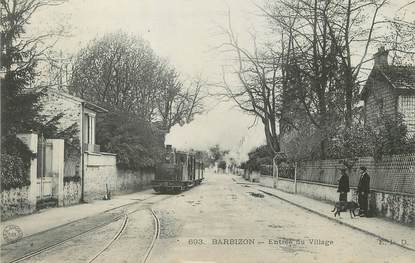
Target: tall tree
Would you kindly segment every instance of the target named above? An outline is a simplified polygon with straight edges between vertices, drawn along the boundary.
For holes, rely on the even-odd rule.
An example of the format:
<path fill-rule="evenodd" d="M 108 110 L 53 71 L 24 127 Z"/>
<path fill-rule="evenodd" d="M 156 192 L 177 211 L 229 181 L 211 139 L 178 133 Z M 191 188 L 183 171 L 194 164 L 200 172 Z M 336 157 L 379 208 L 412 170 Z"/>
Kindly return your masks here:
<path fill-rule="evenodd" d="M 383 35 L 382 43 L 389 52 L 391 56 L 391 64 L 396 65 L 414 64 L 415 60 L 415 20 L 411 19 L 410 14 L 412 13 L 410 12 L 415 6 L 415 1 L 410 1 L 399 8 L 397 12 L 394 17 L 385 21 L 388 25 L 388 29 L 387 33 Z"/>
<path fill-rule="evenodd" d="M 328 33 L 334 46 L 335 46 L 339 64 L 341 65 L 341 76 L 342 78 L 341 87 L 344 91 L 345 101 L 345 128 L 351 128 L 353 121 L 353 109 L 357 101 L 359 89 L 359 79 L 361 70 L 370 59 L 367 58 L 369 49 L 373 43 L 377 43 L 378 37 L 377 31 L 380 23 L 379 19 L 382 9 L 386 8 L 387 0 L 353 0 L 344 1 L 332 0 L 327 2 L 327 9 L 331 12 L 322 12 L 322 18 L 328 26 Z M 362 50 L 357 57 L 357 62 L 351 62 L 354 58 L 353 52 L 358 49 Z"/>
<path fill-rule="evenodd" d="M 192 119 L 193 115 L 200 112 L 202 104 L 201 97 L 201 87 L 197 86 L 193 89 L 186 90 L 176 71 L 164 60 L 158 57 L 147 43 L 142 38 L 131 36 L 122 32 L 116 32 L 104 36 L 91 42 L 89 46 L 81 50 L 75 59 L 69 92 L 110 109 L 134 114 L 144 120 L 151 122 L 161 122 L 163 129 L 167 131 L 174 125 L 183 123 Z"/>
<path fill-rule="evenodd" d="M 242 110 L 246 113 L 252 115 L 256 118 L 260 119 L 264 127 L 264 132 L 267 144 L 271 150 L 275 153 L 280 151 L 280 147 L 277 122 L 281 115 L 281 90 L 282 86 L 281 77 L 281 57 L 279 53 L 272 49 L 262 50 L 258 47 L 254 35 L 252 41 L 254 45 L 252 52 L 240 45 L 229 21 L 229 25 L 225 32 L 228 39 L 224 46 L 229 47 L 235 56 L 237 61 L 236 65 L 231 67 L 231 73 L 236 75 L 240 85 L 231 85 L 227 79 L 227 71 L 223 68 L 223 86 L 226 92 L 223 96 L 233 101 Z"/>
<path fill-rule="evenodd" d="M 78 54 L 74 63 L 72 77 L 72 82 L 69 88 L 69 92 L 108 108 L 114 110 L 124 111 L 133 113 L 148 121 L 153 118 L 155 105 L 155 99 L 159 96 L 157 87 L 161 81 L 159 77 L 163 71 L 165 66 L 160 61 L 153 51 L 145 41 L 137 37 L 133 37 L 121 32 L 108 34 L 101 38 L 92 41 L 87 47 L 82 49 Z"/>
<path fill-rule="evenodd" d="M 283 88 L 283 92 L 282 96 L 285 113 L 282 119 L 285 123 L 288 116 L 286 108 L 292 108 L 290 105 L 294 105 L 306 118 L 302 117 L 301 120 L 307 119 L 323 135 L 327 134 L 330 125 L 330 121 L 334 119 L 333 112 L 329 110 L 330 102 L 330 97 L 334 92 L 335 76 L 332 72 L 337 69 L 337 64 L 333 62 L 334 52 L 329 36 L 327 34 L 327 24 L 322 21 L 320 17 L 320 9 L 324 8 L 325 2 L 315 0 L 303 1 L 293 1 L 295 2 L 281 1 L 272 4 L 269 8 L 263 10 L 273 23 L 277 32 L 281 32 L 285 38 L 281 39 L 281 44 L 283 52 L 282 64 Z M 321 154 L 324 159 L 327 144 L 327 136 L 321 136 Z M 291 120 L 289 123 L 294 124 L 300 120 Z"/>
<path fill-rule="evenodd" d="M 166 83 L 159 88 L 163 89 L 160 93 L 160 97 L 157 101 L 157 109 L 161 119 L 162 128 L 168 132 L 176 124 L 182 125 L 193 120 L 194 115 L 202 113 L 203 109 L 203 105 L 202 101 L 205 97 L 202 93 L 203 91 L 204 83 L 200 78 L 192 81 L 187 89 L 179 78 L 179 74 L 173 69 L 166 72 L 165 82 Z"/>
<path fill-rule="evenodd" d="M 39 61 L 50 46 L 41 46 L 40 43 L 46 39 L 51 37 L 51 33 L 30 37 L 26 36 L 26 28 L 29 23 L 32 16 L 41 7 L 60 4 L 63 1 L 31 0 L 0 0 L 1 48 L 1 69 L 4 73 L 4 78 L 1 78 L 1 125 L 2 137 L 19 132 L 38 131 L 45 131 L 51 128 L 51 122 L 45 124 L 44 118 L 39 113 L 41 106 L 39 102 L 42 92 L 32 87 L 37 76 L 36 67 Z"/>
<path fill-rule="evenodd" d="M 47 34 L 30 37 L 26 34 L 26 29 L 33 14 L 40 8 L 47 5 L 59 4 L 59 1 L 25 0 L 0 0 L 0 65 L 1 129 L 1 189 L 7 189 L 21 187 L 29 184 L 28 171 L 33 154 L 27 146 L 16 137 L 16 133 L 23 133 L 32 131 L 45 133 L 49 135 L 57 133 L 56 123 L 60 116 L 56 116 L 47 122 L 40 113 L 41 108 L 40 99 L 43 93 L 33 87 L 37 73 L 36 66 L 49 46 L 41 47 L 40 43 L 52 35 Z"/>
<path fill-rule="evenodd" d="M 339 127 L 349 128 L 352 124 L 359 90 L 359 74 L 364 64 L 368 61 L 367 56 L 369 47 L 376 39 L 374 32 L 379 23 L 380 10 L 387 4 L 385 0 L 356 0 L 344 1 L 330 0 L 326 1 L 310 0 L 287 1 L 286 0 L 272 1 L 262 9 L 270 19 L 274 30 L 283 32 L 286 37 L 282 44 L 285 48 L 284 79 L 284 108 L 290 104 L 295 105 L 301 105 L 299 114 L 305 116 L 321 135 L 321 157 L 324 158 L 330 136 Z M 356 56 L 353 50 L 363 51 Z M 304 117 L 300 117 L 299 121 L 303 121 Z"/>

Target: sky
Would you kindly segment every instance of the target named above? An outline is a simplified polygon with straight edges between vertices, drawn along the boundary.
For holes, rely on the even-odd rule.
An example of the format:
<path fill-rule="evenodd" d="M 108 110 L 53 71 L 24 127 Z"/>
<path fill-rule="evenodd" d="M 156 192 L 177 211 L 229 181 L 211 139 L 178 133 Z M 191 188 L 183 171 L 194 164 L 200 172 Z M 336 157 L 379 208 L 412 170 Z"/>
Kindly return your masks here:
<path fill-rule="evenodd" d="M 43 32 L 63 26 L 68 35 L 56 43 L 54 49 L 61 50 L 65 54 L 75 54 L 80 48 L 85 47 L 93 38 L 98 38 L 107 33 L 121 30 L 135 35 L 139 35 L 147 41 L 159 56 L 167 58 L 178 70 L 184 79 L 190 79 L 199 75 L 209 83 L 216 83 L 222 79 L 222 66 L 228 63 L 226 55 L 217 48 L 225 42 L 221 27 L 227 27 L 229 11 L 233 28 L 240 39 L 241 43 L 248 42 L 247 32 L 260 27 L 263 21 L 260 17 L 254 1 L 230 0 L 130 0 L 70 0 L 62 5 L 42 9 L 33 17 L 29 32 Z M 265 143 L 262 125 L 258 123 L 254 125 L 255 119 L 245 114 L 232 103 L 228 102 L 220 102 L 212 96 L 207 99 L 204 114 L 196 116 L 192 122 L 181 127 L 177 126 L 172 128 L 165 141 L 179 149 L 188 149 L 205 150 L 218 143 L 222 148 L 231 150 L 234 158 L 243 160 L 247 158 L 247 152 L 255 147 Z M 208 91 L 211 92 L 211 84 Z"/>
<path fill-rule="evenodd" d="M 227 56 L 218 50 L 218 46 L 226 42 L 220 27 L 226 27 L 228 22 L 228 12 L 230 12 L 232 26 L 242 46 L 250 46 L 249 32 L 260 31 L 266 28 L 264 20 L 255 4 L 261 4 L 263 0 L 80 0 L 71 0 L 59 6 L 41 9 L 33 18 L 28 32 L 42 32 L 63 25 L 68 36 L 59 40 L 55 46 L 55 50 L 62 50 L 64 54 L 75 54 L 80 48 L 85 47 L 93 38 L 98 38 L 107 33 L 121 30 L 135 35 L 139 35 L 147 41 L 159 56 L 167 58 L 178 70 L 185 79 L 190 79 L 199 75 L 209 83 L 216 83 L 222 79 L 222 66 L 229 63 Z M 195 117 L 194 121 L 181 127 L 173 127 L 165 143 L 172 144 L 179 149 L 192 149 L 204 150 L 218 143 L 223 148 L 231 150 L 237 159 L 245 159 L 247 152 L 254 147 L 265 143 L 262 126 L 260 122 L 253 126 L 254 118 L 243 113 L 230 102 L 219 102 L 217 98 L 211 97 L 207 100 L 205 113 Z M 405 2 L 401 0 L 395 0 L 400 3 Z"/>

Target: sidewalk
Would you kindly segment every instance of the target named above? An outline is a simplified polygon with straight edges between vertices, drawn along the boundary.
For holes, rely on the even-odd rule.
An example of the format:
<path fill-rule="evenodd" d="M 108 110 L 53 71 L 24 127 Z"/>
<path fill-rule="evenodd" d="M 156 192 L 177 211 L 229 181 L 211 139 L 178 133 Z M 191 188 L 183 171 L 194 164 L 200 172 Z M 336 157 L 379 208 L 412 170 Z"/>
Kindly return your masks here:
<path fill-rule="evenodd" d="M 29 236 L 38 233 L 82 219 L 91 216 L 125 205 L 150 197 L 153 192 L 151 189 L 130 194 L 115 196 L 110 200 L 105 201 L 103 200 L 95 200 L 93 202 L 66 207 L 61 207 L 44 209 L 32 214 L 11 219 L 0 223 L 1 232 L 3 232 L 4 227 L 11 225 L 16 225 L 23 231 L 23 237 Z M 1 235 L 1 242 L 4 243 L 3 235 Z"/>
<path fill-rule="evenodd" d="M 385 244 L 391 243 L 405 248 L 410 250 L 415 251 L 415 228 L 396 223 L 380 218 L 375 218 L 357 217 L 352 219 L 349 214 L 349 212 L 343 212 L 340 219 L 339 217 L 334 217 L 334 213 L 331 212 L 333 208 L 333 204 L 329 204 L 324 202 L 306 197 L 301 195 L 288 193 L 269 187 L 261 186 L 257 183 L 251 183 L 238 176 L 234 176 L 234 182 L 241 184 L 251 184 L 251 186 L 264 193 L 277 198 L 294 205 L 338 223 L 373 236 Z"/>

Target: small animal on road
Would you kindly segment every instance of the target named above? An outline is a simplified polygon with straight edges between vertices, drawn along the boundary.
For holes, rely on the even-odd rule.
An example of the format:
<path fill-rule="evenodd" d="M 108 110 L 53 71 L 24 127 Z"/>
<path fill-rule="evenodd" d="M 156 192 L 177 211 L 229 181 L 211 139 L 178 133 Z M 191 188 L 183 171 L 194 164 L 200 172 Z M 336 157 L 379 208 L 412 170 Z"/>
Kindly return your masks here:
<path fill-rule="evenodd" d="M 351 218 L 356 217 L 355 211 L 359 206 L 357 203 L 352 201 L 348 202 L 342 201 L 338 201 L 340 202 L 336 202 L 334 207 L 332 211 L 330 212 L 335 212 L 334 214 L 335 218 L 338 214 L 340 217 L 340 213 L 349 210 Z"/>

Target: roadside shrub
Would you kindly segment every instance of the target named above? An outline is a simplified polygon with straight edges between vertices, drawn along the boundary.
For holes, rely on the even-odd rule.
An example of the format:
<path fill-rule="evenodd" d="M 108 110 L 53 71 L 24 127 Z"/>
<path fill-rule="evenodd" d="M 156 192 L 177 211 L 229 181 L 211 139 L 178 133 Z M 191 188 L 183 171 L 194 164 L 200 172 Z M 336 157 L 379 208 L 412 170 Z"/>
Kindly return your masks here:
<path fill-rule="evenodd" d="M 117 166 L 123 169 L 127 169 L 136 170 L 147 167 L 154 167 L 164 152 L 164 135 L 152 124 L 147 121 L 142 120 L 131 114 L 120 112 L 112 112 L 107 114 L 102 118 L 98 118 L 97 123 L 97 144 L 101 145 L 101 150 L 117 154 Z"/>
<path fill-rule="evenodd" d="M 384 117 L 382 118 L 383 122 L 383 127 L 376 132 L 375 135 L 376 140 L 375 143 L 375 159 L 381 159 L 382 155 L 404 154 L 409 153 L 415 153 L 415 142 L 414 137 L 410 137 L 408 133 L 407 128 L 403 120 L 403 117 L 400 113 L 396 118 Z"/>
<path fill-rule="evenodd" d="M 31 161 L 35 156 L 26 145 L 18 138 L 14 135 L 2 137 L 1 168 L 1 190 L 9 190 L 12 188 L 19 188 L 25 186 L 30 185 L 29 173 L 28 173 L 30 166 Z"/>
<path fill-rule="evenodd" d="M 338 159 L 371 156 L 380 161 L 383 155 L 393 155 L 400 154 L 415 153 L 415 136 L 408 134 L 406 126 L 401 115 L 394 116 L 396 117 L 383 116 L 378 126 L 374 127 L 365 126 L 362 124 L 356 124 L 346 130 L 342 125 L 328 133 L 327 140 L 326 159 Z M 321 159 L 320 150 L 322 138 L 319 130 L 304 128 L 286 135 L 282 139 L 282 148 L 290 160 L 312 160 Z"/>
<path fill-rule="evenodd" d="M 28 176 L 28 172 L 25 168 L 24 162 L 22 160 L 19 156 L 3 153 L 1 156 L 1 190 L 9 190 L 12 188 L 19 188 L 25 186 L 30 185 L 30 180 Z"/>
<path fill-rule="evenodd" d="M 32 151 L 28 148 L 29 147 L 25 144 L 18 138 L 14 135 L 10 135 L 8 136 L 2 137 L 1 145 L 2 147 L 1 151 L 2 155 L 3 153 L 20 158 L 23 163 L 23 169 L 27 171 L 30 167 L 30 163 L 32 159 L 36 157 L 36 154 L 32 153 Z"/>
<path fill-rule="evenodd" d="M 373 130 L 367 127 L 360 125 L 355 125 L 351 127 L 351 128 L 339 131 L 336 135 L 332 137 L 328 144 L 328 148 L 327 152 L 328 158 L 333 159 L 337 159 L 358 157 L 369 156 L 373 156 L 375 152 L 376 138 L 375 134 Z"/>
<path fill-rule="evenodd" d="M 271 165 L 272 163 L 273 154 L 270 148 L 266 145 L 262 145 L 258 147 L 249 152 L 248 155 L 249 159 L 245 162 L 242 165 L 243 169 L 248 169 L 252 171 L 260 171 L 261 164 L 262 165 Z"/>

